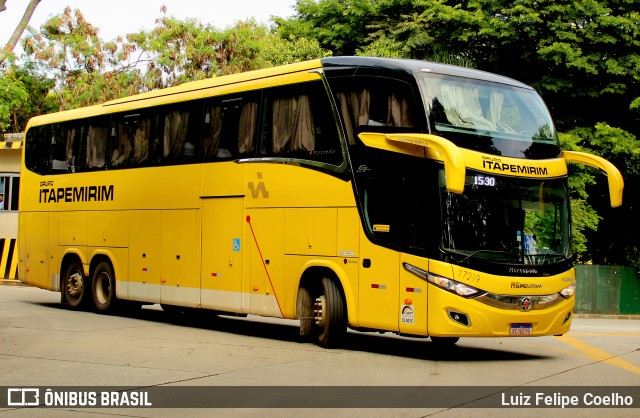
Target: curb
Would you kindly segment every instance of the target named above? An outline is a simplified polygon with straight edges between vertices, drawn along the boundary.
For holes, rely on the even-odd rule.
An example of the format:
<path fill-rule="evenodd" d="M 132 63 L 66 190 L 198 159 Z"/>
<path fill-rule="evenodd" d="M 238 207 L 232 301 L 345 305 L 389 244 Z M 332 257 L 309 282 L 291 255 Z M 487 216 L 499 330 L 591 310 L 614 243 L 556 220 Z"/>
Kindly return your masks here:
<path fill-rule="evenodd" d="M 0 279 L 0 285 L 17 286 L 25 286 L 25 287 L 29 286 L 28 284 L 24 283 L 19 280 L 15 279 Z"/>
<path fill-rule="evenodd" d="M 583 314 L 575 313 L 574 318 L 600 319 L 611 319 L 632 320 L 640 320 L 640 314 Z"/>

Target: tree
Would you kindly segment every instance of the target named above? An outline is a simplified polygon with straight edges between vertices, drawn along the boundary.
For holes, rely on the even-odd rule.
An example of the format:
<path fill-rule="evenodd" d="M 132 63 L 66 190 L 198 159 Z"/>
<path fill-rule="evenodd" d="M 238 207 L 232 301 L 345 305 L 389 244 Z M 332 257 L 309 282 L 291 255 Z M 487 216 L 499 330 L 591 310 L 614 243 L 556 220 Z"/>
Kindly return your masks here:
<path fill-rule="evenodd" d="M 3 75 L 0 79 L 0 133 L 5 132 L 12 124 L 12 112 L 13 110 L 21 107 L 28 98 L 28 94 L 23 84 L 14 78 Z"/>
<path fill-rule="evenodd" d="M 5 46 L 0 52 L 0 65 L 6 60 L 7 56 L 11 54 L 18 42 L 29 22 L 37 6 L 41 0 L 31 0 L 29 3 L 21 20 L 14 31 L 8 42 Z M 6 10 L 5 0 L 0 0 L 0 12 Z"/>
<path fill-rule="evenodd" d="M 133 46 L 117 41 L 105 43 L 98 35 L 98 29 L 86 21 L 79 10 L 72 11 L 68 6 L 61 15 L 54 16 L 45 22 L 40 32 L 29 29 L 29 35 L 23 40 L 23 47 L 28 64 L 42 76 L 51 77 L 55 80 L 54 89 L 57 95 L 60 109 L 68 109 L 97 103 L 137 93 L 143 89 L 143 79 L 140 70 L 129 64 L 127 60 L 132 51 Z"/>
<path fill-rule="evenodd" d="M 19 68 L 15 65 L 0 75 L 0 130 L 7 132 L 21 132 L 30 118 L 35 115 L 56 111 L 58 107 L 56 99 L 50 93 L 54 83 L 51 79 L 38 75 L 28 67 Z"/>
<path fill-rule="evenodd" d="M 296 15 L 291 19 L 274 18 L 278 32 L 283 39 L 297 39 L 304 38 L 317 40 L 321 48 L 331 50 L 334 55 L 354 55 L 358 48 L 367 43 L 369 36 L 368 26 L 377 15 L 377 6 L 381 0 L 296 0 Z"/>
<path fill-rule="evenodd" d="M 285 64 L 328 55 L 315 40 L 301 39 L 284 39 L 272 33 L 266 25 L 258 24 L 254 20 L 238 21 L 232 27 L 221 31 L 194 19 L 180 20 L 169 16 L 164 16 L 156 20 L 156 27 L 151 30 L 127 35 L 130 46 L 138 55 L 136 66 L 144 66 L 146 83 L 149 88 L 159 88 L 205 78 Z"/>
<path fill-rule="evenodd" d="M 295 29 L 305 37 L 318 39 L 322 47 L 331 48 L 336 55 L 378 51 L 395 56 L 422 59 L 433 59 L 447 51 L 448 55 L 467 59 L 478 68 L 513 77 L 534 86 L 549 104 L 561 131 L 580 126 L 592 126 L 601 121 L 640 134 L 640 58 L 640 15 L 634 2 L 626 0 L 487 0 L 462 1 L 454 0 L 298 0 L 295 18 L 277 21 L 281 35 L 287 38 Z"/>
<path fill-rule="evenodd" d="M 51 111 L 75 108 L 203 78 L 300 61 L 327 55 L 315 40 L 301 39 L 282 39 L 265 25 L 261 25 L 252 20 L 238 22 L 230 29 L 220 30 L 193 19 L 181 20 L 168 16 L 165 7 L 152 30 L 131 34 L 106 42 L 99 37 L 99 29 L 85 20 L 81 12 L 67 7 L 61 14 L 53 16 L 38 30 L 30 28 L 22 43 L 24 52 L 19 68 L 14 64 L 0 74 L 0 130 L 9 129 L 22 130 L 30 117 Z"/>
<path fill-rule="evenodd" d="M 62 14 L 50 18 L 38 32 L 29 28 L 29 34 L 23 41 L 25 56 L 30 66 L 42 76 L 51 77 L 55 80 L 54 90 L 57 95 L 61 109 L 68 109 L 102 102 L 112 99 L 210 77 L 267 67 L 319 57 L 327 54 L 315 40 L 299 39 L 286 40 L 279 37 L 266 26 L 251 20 L 237 22 L 234 26 L 225 30 L 220 30 L 194 19 L 181 20 L 167 15 L 166 7 L 162 9 L 162 15 L 151 30 L 130 34 L 105 43 L 99 36 L 99 30 L 85 20 L 81 12 L 67 7 Z"/>
<path fill-rule="evenodd" d="M 579 166 L 571 167 L 570 187 L 573 199 L 588 202 L 588 210 L 594 210 L 602 220 L 593 227 L 584 229 L 584 236 L 589 244 L 584 259 L 591 259 L 594 263 L 605 264 L 630 265 L 640 269 L 640 225 L 637 221 L 640 198 L 640 140 L 634 135 L 619 128 L 612 127 L 606 123 L 599 123 L 593 128 L 577 128 L 561 136 L 563 148 L 594 153 L 608 159 L 622 171 L 625 183 L 624 202 L 623 207 L 612 209 L 608 204 L 608 188 L 604 176 L 595 170 Z M 573 213 L 574 223 L 584 222 L 590 215 L 583 212 Z"/>
<path fill-rule="evenodd" d="M 260 49 L 261 67 L 266 67 L 277 66 L 319 58 L 331 55 L 331 52 L 320 47 L 319 43 L 316 39 L 298 38 L 284 39 L 275 34 L 271 33 L 264 38 Z"/>

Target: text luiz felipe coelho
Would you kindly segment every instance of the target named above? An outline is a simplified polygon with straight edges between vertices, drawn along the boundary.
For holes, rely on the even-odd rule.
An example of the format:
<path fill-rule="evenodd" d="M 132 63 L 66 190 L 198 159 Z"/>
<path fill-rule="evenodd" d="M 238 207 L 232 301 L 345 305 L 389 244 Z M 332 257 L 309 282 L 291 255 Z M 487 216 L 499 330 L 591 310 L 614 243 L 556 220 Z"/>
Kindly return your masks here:
<path fill-rule="evenodd" d="M 501 394 L 501 406 L 519 407 L 520 406 L 547 407 L 591 407 L 614 406 L 630 406 L 634 404 L 634 400 L 632 396 L 623 396 L 618 393 L 614 393 L 603 395 L 598 395 L 588 392 L 580 396 L 576 395 L 564 395 L 558 391 L 551 394 L 540 392 L 531 395 L 523 394 L 522 392 L 516 395 Z"/>

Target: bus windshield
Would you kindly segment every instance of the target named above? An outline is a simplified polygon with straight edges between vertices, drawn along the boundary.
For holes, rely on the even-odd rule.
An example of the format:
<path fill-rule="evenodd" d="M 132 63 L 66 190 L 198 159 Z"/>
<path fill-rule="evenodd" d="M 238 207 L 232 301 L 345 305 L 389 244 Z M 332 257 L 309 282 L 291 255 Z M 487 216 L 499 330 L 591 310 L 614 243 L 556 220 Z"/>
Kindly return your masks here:
<path fill-rule="evenodd" d="M 511 264 L 548 264 L 566 261 L 570 256 L 570 236 L 568 206 L 568 196 L 566 180 L 556 179 L 544 179 L 536 180 L 508 177 L 494 176 L 468 170 L 463 194 L 458 195 L 446 191 L 444 170 L 440 170 L 439 182 L 443 231 L 442 238 L 443 249 L 465 260 L 476 259 Z"/>
<path fill-rule="evenodd" d="M 541 98 L 531 89 L 469 78 L 428 73 L 419 73 L 422 83 L 424 99 L 432 132 L 448 139 L 462 147 L 499 155 L 521 158 L 556 158 L 559 153 L 559 145 L 556 132 L 551 118 Z"/>

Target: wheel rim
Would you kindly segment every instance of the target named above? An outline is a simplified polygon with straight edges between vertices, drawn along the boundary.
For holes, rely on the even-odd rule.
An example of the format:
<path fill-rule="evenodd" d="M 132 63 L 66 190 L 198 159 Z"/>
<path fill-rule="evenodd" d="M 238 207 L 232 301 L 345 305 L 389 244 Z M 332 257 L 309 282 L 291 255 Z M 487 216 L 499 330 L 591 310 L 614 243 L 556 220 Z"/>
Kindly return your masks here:
<path fill-rule="evenodd" d="M 67 292 L 68 296 L 76 300 L 80 299 L 83 293 L 84 289 L 84 283 L 83 276 L 80 272 L 76 270 L 71 274 L 69 276 L 66 283 Z"/>
<path fill-rule="evenodd" d="M 323 329 L 325 328 L 326 324 L 327 315 L 326 314 L 326 308 L 327 304 L 325 295 L 321 295 L 315 299 L 314 306 L 314 317 L 315 323 Z"/>
<path fill-rule="evenodd" d="M 107 303 L 111 295 L 111 280 L 109 276 L 106 272 L 101 272 L 96 279 L 96 284 L 95 295 L 98 302 L 103 305 Z"/>

